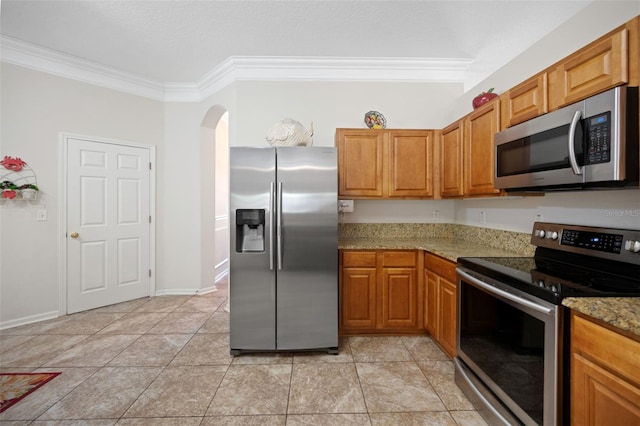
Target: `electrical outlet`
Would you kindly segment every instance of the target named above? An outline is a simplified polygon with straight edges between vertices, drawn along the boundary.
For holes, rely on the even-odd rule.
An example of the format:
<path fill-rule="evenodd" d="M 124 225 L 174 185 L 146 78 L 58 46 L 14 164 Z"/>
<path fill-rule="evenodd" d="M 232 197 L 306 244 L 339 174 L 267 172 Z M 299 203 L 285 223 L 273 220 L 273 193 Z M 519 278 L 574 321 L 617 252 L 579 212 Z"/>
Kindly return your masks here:
<path fill-rule="evenodd" d="M 433 215 L 433 219 L 436 221 L 440 220 L 440 214 L 439 210 L 435 209 L 437 210 L 434 210 Z"/>
<path fill-rule="evenodd" d="M 535 220 L 536 222 L 540 222 L 544 221 L 544 218 L 542 214 L 536 214 Z"/>
<path fill-rule="evenodd" d="M 352 200 L 339 200 L 338 203 L 338 211 L 341 212 L 353 212 L 354 210 L 354 201 Z"/>
<path fill-rule="evenodd" d="M 486 212 L 484 211 L 480 211 L 480 223 L 484 225 L 485 223 L 486 225 Z"/>

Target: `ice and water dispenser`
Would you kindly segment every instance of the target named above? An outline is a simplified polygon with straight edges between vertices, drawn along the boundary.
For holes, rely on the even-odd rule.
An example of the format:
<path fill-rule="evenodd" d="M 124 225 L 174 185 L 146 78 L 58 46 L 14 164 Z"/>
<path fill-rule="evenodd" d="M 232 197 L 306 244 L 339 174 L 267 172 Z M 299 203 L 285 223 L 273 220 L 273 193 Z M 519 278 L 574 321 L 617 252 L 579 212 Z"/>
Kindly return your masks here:
<path fill-rule="evenodd" d="M 236 252 L 240 253 L 255 252 L 265 252 L 265 209 L 236 209 Z"/>

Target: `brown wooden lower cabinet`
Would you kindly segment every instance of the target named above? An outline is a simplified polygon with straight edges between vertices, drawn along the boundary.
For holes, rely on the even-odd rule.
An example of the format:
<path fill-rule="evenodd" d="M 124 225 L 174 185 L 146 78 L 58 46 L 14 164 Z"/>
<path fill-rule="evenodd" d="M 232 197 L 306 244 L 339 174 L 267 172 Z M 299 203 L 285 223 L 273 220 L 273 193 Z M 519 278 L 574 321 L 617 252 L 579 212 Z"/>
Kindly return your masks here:
<path fill-rule="evenodd" d="M 448 355 L 452 357 L 456 354 L 457 303 L 457 282 L 455 270 L 456 264 L 452 262 L 430 253 L 424 253 L 424 273 L 425 287 L 424 316 L 425 328 Z"/>
<path fill-rule="evenodd" d="M 640 425 L 640 342 L 613 331 L 572 311 L 571 324 L 571 425 Z"/>
<path fill-rule="evenodd" d="M 340 250 L 340 335 L 367 334 L 412 334 L 424 332 L 422 321 L 422 287 L 421 278 L 417 271 L 422 269 L 422 258 L 418 250 Z"/>

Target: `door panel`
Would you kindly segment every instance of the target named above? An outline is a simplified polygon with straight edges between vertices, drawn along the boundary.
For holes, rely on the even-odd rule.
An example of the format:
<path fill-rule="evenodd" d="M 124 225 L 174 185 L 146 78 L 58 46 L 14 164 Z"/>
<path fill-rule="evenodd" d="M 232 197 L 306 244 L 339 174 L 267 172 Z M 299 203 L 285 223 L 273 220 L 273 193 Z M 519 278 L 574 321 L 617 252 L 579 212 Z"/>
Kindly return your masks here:
<path fill-rule="evenodd" d="M 149 222 L 150 212 L 150 149 L 72 138 L 68 138 L 67 146 L 67 313 L 73 313 L 150 295 L 150 226 Z"/>
<path fill-rule="evenodd" d="M 335 148 L 284 147 L 277 150 L 278 180 L 282 190 L 281 206 L 282 240 L 281 259 L 282 269 L 277 270 L 277 349 L 303 349 L 337 347 L 338 307 L 337 185 L 337 153 Z"/>
<path fill-rule="evenodd" d="M 273 200 L 271 192 L 272 182 L 275 186 L 275 150 L 270 148 L 258 148 L 232 147 L 230 151 L 230 217 L 231 221 L 229 290 L 230 294 L 230 341 L 232 350 L 274 350 L 276 338 L 276 319 L 275 315 L 276 289 L 275 261 L 275 257 L 271 257 L 274 244 L 271 238 L 273 231 Z M 237 239 L 242 237 L 241 229 L 236 224 L 236 209 L 263 209 L 265 213 L 264 238 L 264 252 L 238 252 Z"/>

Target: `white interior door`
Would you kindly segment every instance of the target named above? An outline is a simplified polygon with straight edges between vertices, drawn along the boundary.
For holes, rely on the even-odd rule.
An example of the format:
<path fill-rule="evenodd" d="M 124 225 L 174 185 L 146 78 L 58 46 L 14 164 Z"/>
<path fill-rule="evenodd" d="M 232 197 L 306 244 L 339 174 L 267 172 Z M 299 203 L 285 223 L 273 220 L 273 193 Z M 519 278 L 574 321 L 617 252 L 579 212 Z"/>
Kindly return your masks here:
<path fill-rule="evenodd" d="M 68 138 L 67 146 L 67 313 L 73 313 L 150 295 L 150 150 L 146 148 L 72 138 Z"/>

